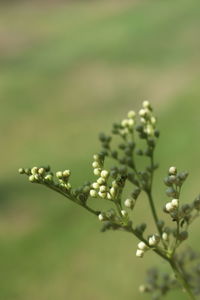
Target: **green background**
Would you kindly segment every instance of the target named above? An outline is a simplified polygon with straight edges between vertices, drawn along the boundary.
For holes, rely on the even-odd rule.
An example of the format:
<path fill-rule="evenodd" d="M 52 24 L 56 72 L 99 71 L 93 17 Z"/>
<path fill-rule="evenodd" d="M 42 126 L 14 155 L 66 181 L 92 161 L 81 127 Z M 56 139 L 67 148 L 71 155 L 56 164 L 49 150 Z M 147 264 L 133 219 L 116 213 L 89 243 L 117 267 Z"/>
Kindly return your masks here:
<path fill-rule="evenodd" d="M 77 186 L 87 179 L 93 178 L 91 165 L 92 155 L 100 149 L 97 136 L 100 131 L 109 132 L 113 122 L 124 118 L 128 110 L 134 109 L 138 110 L 143 100 L 149 99 L 155 108 L 155 112 L 158 117 L 161 136 L 156 152 L 160 167 L 155 178 L 154 191 L 159 212 L 163 215 L 162 208 L 167 199 L 162 181 L 169 166 L 175 165 L 181 170 L 188 170 L 190 175 L 183 189 L 182 202 L 193 200 L 199 190 L 200 166 L 200 37 L 200 2 L 191 0 L 176 0 L 160 1 L 149 0 L 119 1 L 103 1 L 42 2 L 38 1 L 1 3 L 0 16 L 0 95 L 1 107 L 0 111 L 1 153 L 0 190 L 0 299 L 5 300 L 83 300 L 150 299 L 145 295 L 140 295 L 138 291 L 139 284 L 143 283 L 146 268 L 152 265 L 160 265 L 161 269 L 168 270 L 168 266 L 152 253 L 147 253 L 143 259 L 136 259 L 135 254 L 137 241 L 126 233 L 118 232 L 99 233 L 100 224 L 94 216 L 69 202 L 64 198 L 40 186 L 28 184 L 27 179 L 17 174 L 17 168 L 45 164 L 50 164 L 54 170 L 71 168 L 73 185 Z M 148 204 L 144 196 L 140 198 L 141 203 L 134 213 L 135 220 L 147 221 L 151 224 L 150 229 L 154 230 L 150 216 Z M 199 219 L 192 227 L 190 238 L 185 244 L 191 243 L 195 249 L 199 249 Z M 167 299 L 187 299 L 179 290 L 170 294 Z"/>

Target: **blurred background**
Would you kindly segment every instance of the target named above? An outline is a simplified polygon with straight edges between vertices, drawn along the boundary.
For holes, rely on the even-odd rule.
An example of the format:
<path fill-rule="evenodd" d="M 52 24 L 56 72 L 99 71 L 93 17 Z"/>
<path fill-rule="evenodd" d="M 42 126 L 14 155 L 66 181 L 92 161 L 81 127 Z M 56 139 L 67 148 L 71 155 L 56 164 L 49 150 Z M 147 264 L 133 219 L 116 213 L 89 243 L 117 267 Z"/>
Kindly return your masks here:
<path fill-rule="evenodd" d="M 119 232 L 99 233 L 100 225 L 93 215 L 70 203 L 65 198 L 42 187 L 29 184 L 25 177 L 18 175 L 17 168 L 45 164 L 50 164 L 54 170 L 72 168 L 72 180 L 74 187 L 93 177 L 91 165 L 92 155 L 100 149 L 97 136 L 100 131 L 110 132 L 112 122 L 124 119 L 128 110 L 133 109 L 138 110 L 143 100 L 150 100 L 158 117 L 161 136 L 157 149 L 157 160 L 161 164 L 155 179 L 154 193 L 160 211 L 167 199 L 162 181 L 169 166 L 175 165 L 181 170 L 188 170 L 190 175 L 183 189 L 183 202 L 193 200 L 199 191 L 200 165 L 200 26 L 200 2 L 188 0 L 132 0 L 103 0 L 99 1 L 1 1 L 0 6 L 0 120 L 1 142 L 0 203 L 0 300 L 65 300 L 90 300 L 149 299 L 149 296 L 139 294 L 138 287 L 144 281 L 145 269 L 153 265 L 160 265 L 162 270 L 168 270 L 168 266 L 150 252 L 141 260 L 135 257 L 137 241 L 127 234 Z M 151 223 L 148 204 L 145 197 L 141 197 L 141 204 L 137 211 L 141 221 L 147 220 Z M 193 226 L 189 241 L 197 250 L 200 245 L 198 236 L 199 220 Z M 172 292 L 167 299 L 187 299 L 181 292 Z"/>

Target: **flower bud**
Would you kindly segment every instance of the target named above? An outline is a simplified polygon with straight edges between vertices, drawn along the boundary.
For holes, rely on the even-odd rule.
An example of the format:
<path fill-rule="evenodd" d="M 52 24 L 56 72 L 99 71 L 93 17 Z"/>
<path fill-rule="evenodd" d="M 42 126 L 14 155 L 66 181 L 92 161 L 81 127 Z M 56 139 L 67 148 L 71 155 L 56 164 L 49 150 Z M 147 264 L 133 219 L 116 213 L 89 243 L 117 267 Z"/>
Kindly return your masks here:
<path fill-rule="evenodd" d="M 44 179 L 47 181 L 52 181 L 53 180 L 53 176 L 51 174 L 47 174 L 49 175 L 46 175 Z"/>
<path fill-rule="evenodd" d="M 95 168 L 93 171 L 94 175 L 98 176 L 102 173 L 101 172 L 100 168 Z"/>
<path fill-rule="evenodd" d="M 100 174 L 102 178 L 106 179 L 109 175 L 109 172 L 106 170 L 102 170 Z"/>
<path fill-rule="evenodd" d="M 34 175 L 30 175 L 29 177 L 29 181 L 32 182 L 32 183 L 36 181 L 35 178 L 35 176 Z"/>
<path fill-rule="evenodd" d="M 148 246 L 142 241 L 138 243 L 138 249 L 143 250 L 144 251 L 148 249 Z"/>
<path fill-rule="evenodd" d="M 95 168 L 99 168 L 100 167 L 98 162 L 96 161 L 95 160 L 92 164 L 92 167 Z"/>
<path fill-rule="evenodd" d="M 100 176 L 97 180 L 97 182 L 100 186 L 101 185 L 105 183 L 105 179 L 101 177 Z"/>
<path fill-rule="evenodd" d="M 146 100 L 145 101 L 144 100 L 142 104 L 143 108 L 145 108 L 149 109 L 151 106 L 150 107 L 150 102 Z"/>
<path fill-rule="evenodd" d="M 159 243 L 160 239 L 161 238 L 157 235 L 154 235 L 150 237 L 148 241 L 150 246 L 155 246 Z"/>
<path fill-rule="evenodd" d="M 128 118 L 132 119 L 135 118 L 136 114 L 135 111 L 132 110 L 128 112 Z"/>
<path fill-rule="evenodd" d="M 92 185 L 92 186 L 94 189 L 98 189 L 99 188 L 99 184 L 96 182 L 95 181 Z"/>
<path fill-rule="evenodd" d="M 104 221 L 105 220 L 104 213 L 103 215 L 102 213 L 98 215 L 99 222 L 100 221 Z"/>
<path fill-rule="evenodd" d="M 171 168 L 170 166 L 168 173 L 169 171 L 169 175 L 176 175 L 177 173 L 177 168 L 173 166 Z"/>
<path fill-rule="evenodd" d="M 127 211 L 123 210 L 121 210 L 121 213 L 123 217 L 127 217 L 128 215 Z"/>
<path fill-rule="evenodd" d="M 104 192 L 98 192 L 99 197 L 103 198 L 104 200 L 106 197 L 106 193 Z"/>
<path fill-rule="evenodd" d="M 71 173 L 71 171 L 69 170 L 64 170 L 62 174 L 64 178 L 65 177 L 69 177 Z"/>
<path fill-rule="evenodd" d="M 39 168 L 38 173 L 38 174 L 43 175 L 44 175 L 46 171 L 45 172 L 45 168 L 41 167 L 43 168 Z"/>
<path fill-rule="evenodd" d="M 128 199 L 130 198 L 126 199 L 124 202 L 124 205 L 128 208 L 133 209 L 135 204 L 135 201 L 132 199 Z"/>
<path fill-rule="evenodd" d="M 171 202 L 167 202 L 169 203 L 166 203 L 165 208 L 167 212 L 172 212 L 174 209 L 174 207 Z"/>
<path fill-rule="evenodd" d="M 187 239 L 188 237 L 188 232 L 187 231 L 183 231 L 179 233 L 178 239 L 181 241 L 183 241 Z"/>
<path fill-rule="evenodd" d="M 24 174 L 25 172 L 24 168 L 19 168 L 18 171 L 20 174 Z"/>
<path fill-rule="evenodd" d="M 90 196 L 94 198 L 98 197 L 97 196 L 97 192 L 96 191 L 92 189 L 91 191 L 90 189 Z"/>
<path fill-rule="evenodd" d="M 144 254 L 144 251 L 139 249 L 137 249 L 136 254 L 137 257 L 141 257 L 142 258 Z"/>
<path fill-rule="evenodd" d="M 94 160 L 98 162 L 99 160 L 99 155 L 98 154 L 94 154 L 93 157 Z"/>
<path fill-rule="evenodd" d="M 178 208 L 179 202 L 179 200 L 177 199 L 172 199 L 171 203 L 174 208 Z"/>
<path fill-rule="evenodd" d="M 57 171 L 56 173 L 56 177 L 59 179 L 62 179 L 63 175 L 61 171 Z"/>
<path fill-rule="evenodd" d="M 104 191 L 105 193 L 107 189 L 105 185 L 101 185 L 103 186 L 100 186 L 100 192 L 104 193 Z"/>
<path fill-rule="evenodd" d="M 169 238 L 167 233 L 165 232 L 162 233 L 162 238 L 164 241 L 168 241 L 168 237 Z"/>
<path fill-rule="evenodd" d="M 31 170 L 32 175 L 35 175 L 38 171 L 38 167 L 33 167 Z"/>

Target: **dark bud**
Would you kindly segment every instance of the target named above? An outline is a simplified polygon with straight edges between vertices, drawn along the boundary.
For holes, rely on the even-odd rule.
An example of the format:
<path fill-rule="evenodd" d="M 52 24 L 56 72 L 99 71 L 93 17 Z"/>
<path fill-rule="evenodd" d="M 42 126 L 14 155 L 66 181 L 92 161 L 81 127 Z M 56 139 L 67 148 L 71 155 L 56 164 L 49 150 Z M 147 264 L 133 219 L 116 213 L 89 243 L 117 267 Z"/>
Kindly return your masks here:
<path fill-rule="evenodd" d="M 149 149 L 146 149 L 144 153 L 146 156 L 151 157 L 153 152 L 152 153 L 152 149 L 148 148 Z"/>
<path fill-rule="evenodd" d="M 111 156 L 116 159 L 117 159 L 118 155 L 118 152 L 116 151 L 112 151 Z"/>
<path fill-rule="evenodd" d="M 145 223 L 143 223 L 137 226 L 136 227 L 135 229 L 137 233 L 142 235 L 144 232 L 147 226 Z"/>
<path fill-rule="evenodd" d="M 200 197 L 198 196 L 194 201 L 193 203 L 196 210 L 200 210 Z"/>
<path fill-rule="evenodd" d="M 165 224 L 163 220 L 159 220 L 158 219 L 157 224 L 159 228 L 163 228 L 164 224 Z"/>
<path fill-rule="evenodd" d="M 119 159 L 120 164 L 126 164 L 126 157 L 122 157 L 124 158 Z"/>
<path fill-rule="evenodd" d="M 178 239 L 181 241 L 183 241 L 187 239 L 188 237 L 188 232 L 187 231 L 183 231 L 179 233 Z"/>
<path fill-rule="evenodd" d="M 25 171 L 25 174 L 30 175 L 31 175 L 31 169 L 30 168 L 26 168 L 24 171 Z"/>
<path fill-rule="evenodd" d="M 186 171 L 182 172 L 177 174 L 179 175 L 177 175 L 180 179 L 182 181 L 186 180 L 187 176 L 188 178 L 189 173 Z"/>
<path fill-rule="evenodd" d="M 147 139 L 147 134 L 145 132 L 141 132 L 140 134 L 139 132 L 139 138 L 143 139 Z"/>
<path fill-rule="evenodd" d="M 159 130 L 155 130 L 154 134 L 157 139 L 160 135 L 160 134 Z"/>
<path fill-rule="evenodd" d="M 126 148 L 124 152 L 127 156 L 132 156 L 132 149 L 128 148 Z"/>
<path fill-rule="evenodd" d="M 141 134 L 143 131 L 143 126 L 141 125 L 137 125 L 136 127 L 136 131 L 140 132 Z"/>
<path fill-rule="evenodd" d="M 174 197 L 175 199 L 176 195 L 176 191 L 172 188 L 174 187 L 169 187 L 166 191 L 166 195 L 170 197 Z"/>
<path fill-rule="evenodd" d="M 168 176 L 163 179 L 165 180 L 163 180 L 165 185 L 168 186 L 172 186 L 172 182 L 170 180 Z"/>
<path fill-rule="evenodd" d="M 176 183 L 176 179 L 177 179 L 175 175 L 170 175 L 168 178 L 169 182 L 172 184 Z"/>
<path fill-rule="evenodd" d="M 191 205 L 187 204 L 183 204 L 185 205 L 182 205 L 181 210 L 184 215 L 185 215 L 189 214 L 192 210 L 192 209 Z"/>
<path fill-rule="evenodd" d="M 141 191 L 139 188 L 137 188 L 132 192 L 131 197 L 132 195 L 133 199 L 137 200 L 138 197 Z"/>
<path fill-rule="evenodd" d="M 106 142 L 107 140 L 106 139 L 106 135 L 104 133 L 100 133 L 99 136 L 99 140 L 102 142 Z"/>
<path fill-rule="evenodd" d="M 156 144 L 154 139 L 148 139 L 147 142 L 150 147 L 155 147 Z"/>

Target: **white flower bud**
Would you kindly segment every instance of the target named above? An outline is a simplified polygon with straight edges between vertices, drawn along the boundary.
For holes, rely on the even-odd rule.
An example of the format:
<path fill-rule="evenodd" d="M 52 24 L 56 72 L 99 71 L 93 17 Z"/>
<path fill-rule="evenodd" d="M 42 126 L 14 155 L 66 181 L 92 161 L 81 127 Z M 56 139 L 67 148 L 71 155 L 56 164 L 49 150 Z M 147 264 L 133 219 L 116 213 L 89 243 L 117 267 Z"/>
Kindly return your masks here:
<path fill-rule="evenodd" d="M 142 241 L 138 243 L 138 249 L 143 250 L 144 251 L 148 249 L 148 246 Z"/>
<path fill-rule="evenodd" d="M 105 199 L 107 194 L 103 192 L 98 192 L 99 197 L 103 198 L 104 199 Z"/>
<path fill-rule="evenodd" d="M 52 181 L 53 180 L 53 176 L 51 174 L 47 174 L 49 175 L 46 175 L 44 179 L 48 181 Z"/>
<path fill-rule="evenodd" d="M 101 173 L 101 169 L 99 168 L 95 168 L 93 171 L 94 175 L 95 175 L 99 176 Z"/>
<path fill-rule="evenodd" d="M 121 213 L 123 217 L 127 217 L 128 215 L 128 214 L 125 210 L 121 210 Z"/>
<path fill-rule="evenodd" d="M 118 188 L 118 185 L 115 179 L 113 182 L 112 180 L 112 187 L 114 188 Z"/>
<path fill-rule="evenodd" d="M 105 193 L 107 189 L 105 185 L 101 185 L 103 186 L 100 186 L 100 192 L 104 193 L 104 191 Z"/>
<path fill-rule="evenodd" d="M 110 194 L 114 197 L 116 194 L 116 189 L 113 187 L 111 187 L 110 190 Z"/>
<path fill-rule="evenodd" d="M 139 288 L 139 292 L 142 293 L 146 292 L 147 289 L 145 285 L 140 285 Z"/>
<path fill-rule="evenodd" d="M 112 198 L 111 194 L 110 194 L 108 191 L 106 196 L 108 200 L 111 200 Z"/>
<path fill-rule="evenodd" d="M 151 107 L 149 101 L 145 100 L 147 101 L 143 101 L 143 105 L 142 103 L 143 108 L 150 108 Z"/>
<path fill-rule="evenodd" d="M 177 199 L 173 199 L 171 202 L 172 206 L 175 208 L 177 208 L 179 204 L 179 200 Z"/>
<path fill-rule="evenodd" d="M 131 110 L 133 111 L 129 111 L 128 114 L 128 118 L 133 119 L 136 115 L 135 111 Z"/>
<path fill-rule="evenodd" d="M 97 197 L 97 192 L 96 191 L 92 189 L 91 191 L 90 189 L 90 196 L 94 198 Z"/>
<path fill-rule="evenodd" d="M 69 170 L 64 170 L 62 174 L 64 177 L 69 177 L 71 173 L 71 171 Z"/>
<path fill-rule="evenodd" d="M 34 176 L 38 171 L 38 167 L 34 167 L 31 169 L 31 172 Z"/>
<path fill-rule="evenodd" d="M 168 241 L 168 237 L 169 238 L 167 233 L 165 232 L 162 233 L 162 238 L 164 241 Z"/>
<path fill-rule="evenodd" d="M 139 112 L 140 117 L 144 117 L 146 115 L 147 111 L 146 109 L 141 109 Z"/>
<path fill-rule="evenodd" d="M 167 212 L 171 212 L 175 209 L 174 208 L 171 202 L 167 202 L 169 203 L 166 203 L 165 208 Z"/>
<path fill-rule="evenodd" d="M 161 238 L 157 235 L 154 235 L 150 237 L 148 241 L 150 246 L 155 246 L 159 243 L 160 239 Z"/>
<path fill-rule="evenodd" d="M 100 176 L 97 180 L 97 182 L 100 186 L 101 185 L 105 183 L 105 179 L 101 177 Z"/>
<path fill-rule="evenodd" d="M 129 120 L 128 119 L 124 119 L 124 121 L 123 119 L 121 123 L 122 127 L 126 128 L 124 127 L 127 127 L 129 124 Z"/>
<path fill-rule="evenodd" d="M 124 205 L 128 208 L 132 208 L 131 209 L 134 207 L 135 203 L 136 202 L 132 199 L 127 199 L 124 201 Z"/>
<path fill-rule="evenodd" d="M 99 168 L 100 167 L 98 162 L 96 161 L 95 160 L 92 164 L 92 167 L 95 168 Z"/>
<path fill-rule="evenodd" d="M 92 186 L 94 189 L 98 189 L 99 188 L 99 184 L 96 182 L 95 181 L 92 185 Z"/>
<path fill-rule="evenodd" d="M 148 124 L 146 128 L 146 133 L 149 135 L 153 135 L 154 134 L 154 130 L 152 126 L 153 125 Z"/>
<path fill-rule="evenodd" d="M 68 190 L 72 188 L 70 187 L 72 187 L 70 183 L 67 183 L 66 185 L 66 189 L 68 189 Z"/>
<path fill-rule="evenodd" d="M 142 124 L 146 124 L 147 122 L 145 118 L 140 118 L 140 120 Z"/>
<path fill-rule="evenodd" d="M 128 125 L 130 128 L 134 126 L 133 125 L 135 124 L 135 121 L 132 119 L 129 119 L 128 121 Z"/>
<path fill-rule="evenodd" d="M 156 123 L 156 119 L 153 115 L 151 118 L 152 119 L 150 119 L 152 124 L 155 125 Z"/>
<path fill-rule="evenodd" d="M 169 175 L 176 175 L 177 173 L 177 168 L 173 166 L 171 168 L 170 166 L 168 173 L 169 171 Z"/>
<path fill-rule="evenodd" d="M 144 251 L 139 249 L 137 249 L 136 254 L 137 257 L 141 257 L 142 258 L 144 254 Z"/>
<path fill-rule="evenodd" d="M 105 219 L 103 214 L 99 214 L 98 217 L 98 218 L 100 221 L 104 221 Z"/>
<path fill-rule="evenodd" d="M 57 171 L 56 173 L 56 177 L 59 178 L 59 179 L 63 177 L 63 173 L 61 171 Z"/>
<path fill-rule="evenodd" d="M 35 182 L 35 177 L 36 176 L 32 175 L 30 176 L 29 177 L 29 181 L 31 182 Z"/>
<path fill-rule="evenodd" d="M 100 174 L 102 178 L 106 178 L 105 179 L 109 176 L 109 172 L 106 170 L 102 170 Z"/>
<path fill-rule="evenodd" d="M 38 172 L 41 176 L 42 175 L 45 173 L 45 169 L 43 168 L 39 168 Z"/>
<path fill-rule="evenodd" d="M 93 156 L 94 161 L 99 161 L 99 155 L 95 154 Z"/>

